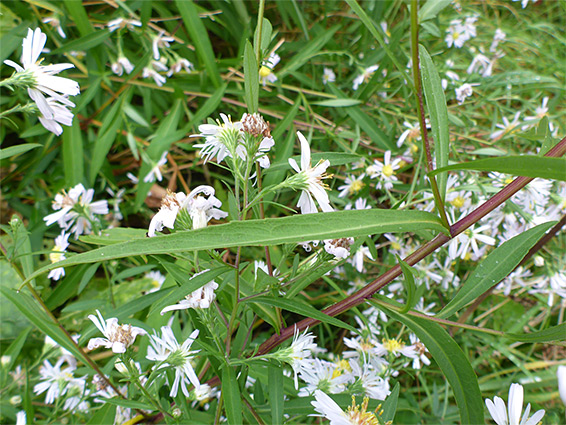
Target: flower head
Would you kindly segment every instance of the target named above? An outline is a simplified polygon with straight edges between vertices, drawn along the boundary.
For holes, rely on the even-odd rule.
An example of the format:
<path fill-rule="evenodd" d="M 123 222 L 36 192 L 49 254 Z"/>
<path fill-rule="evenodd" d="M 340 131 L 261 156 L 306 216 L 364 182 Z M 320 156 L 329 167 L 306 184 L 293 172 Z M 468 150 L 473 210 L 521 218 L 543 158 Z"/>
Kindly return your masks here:
<path fill-rule="evenodd" d="M 152 168 L 144 178 L 143 181 L 147 183 L 150 182 L 154 182 L 155 180 L 160 181 L 163 179 L 161 171 L 162 167 L 167 163 L 167 159 L 168 151 L 164 151 L 159 160 L 154 164 Z"/>
<path fill-rule="evenodd" d="M 336 78 L 336 76 L 332 69 L 324 67 L 323 73 L 322 80 L 325 85 L 330 82 L 335 82 Z"/>
<path fill-rule="evenodd" d="M 236 148 L 240 145 L 242 136 L 242 122 L 238 122 L 232 123 L 231 118 L 225 114 L 221 113 L 222 124 L 219 120 L 216 124 L 203 124 L 199 126 L 200 134 L 191 135 L 191 137 L 205 137 L 205 142 L 200 144 L 195 144 L 194 148 L 201 148 L 199 155 L 204 158 L 205 163 L 212 158 L 216 157 L 218 164 L 227 157 L 233 157 L 236 153 Z"/>
<path fill-rule="evenodd" d="M 52 263 L 56 263 L 65 259 L 65 254 L 66 250 L 69 245 L 68 241 L 69 235 L 63 232 L 55 239 L 55 245 L 52 252 L 49 256 Z M 65 276 L 65 272 L 64 268 L 60 267 L 50 271 L 47 277 L 54 280 L 58 280 L 62 277 Z"/>
<path fill-rule="evenodd" d="M 400 168 L 401 159 L 397 158 L 391 162 L 391 151 L 386 151 L 384 155 L 384 159 L 383 163 L 377 160 L 374 160 L 374 164 L 369 166 L 366 171 L 370 178 L 377 178 L 378 182 L 376 185 L 377 190 L 383 187 L 389 191 L 393 186 L 393 182 L 398 181 L 398 179 L 395 174 L 395 171 Z"/>
<path fill-rule="evenodd" d="M 377 71 L 379 67 L 379 65 L 372 65 L 372 66 L 365 68 L 364 71 L 353 80 L 353 90 L 357 90 L 362 83 L 366 83 L 369 82 L 375 71 Z"/>
<path fill-rule="evenodd" d="M 278 64 L 280 60 L 280 56 L 273 52 L 260 68 L 259 73 L 260 81 L 264 87 L 267 82 L 274 83 L 278 79 L 272 71 L 274 67 Z"/>
<path fill-rule="evenodd" d="M 539 423 L 544 416 L 545 412 L 544 410 L 537 411 L 533 416 L 529 418 L 530 408 L 530 402 L 527 406 L 524 414 L 521 419 L 524 391 L 522 385 L 513 383 L 509 389 L 508 409 L 506 409 L 505 402 L 499 397 L 494 397 L 494 401 L 487 399 L 485 401 L 486 405 L 491 416 L 497 425 L 535 425 Z"/>
<path fill-rule="evenodd" d="M 293 158 L 289 158 L 289 163 L 293 169 L 297 172 L 297 180 L 301 180 L 296 185 L 302 189 L 301 195 L 297 204 L 303 214 L 316 213 L 317 209 L 313 199 L 313 195 L 323 212 L 329 212 L 334 210 L 330 205 L 328 195 L 326 192 L 326 185 L 321 181 L 328 177 L 325 172 L 330 164 L 329 160 L 320 160 L 315 167 L 312 167 L 311 162 L 310 146 L 305 137 L 299 132 L 297 132 L 301 145 L 301 167 L 299 168 L 298 164 Z"/>
<path fill-rule="evenodd" d="M 165 307 L 161 310 L 161 315 L 169 311 L 187 309 L 191 308 L 198 309 L 205 309 L 209 308 L 212 302 L 216 297 L 215 291 L 219 285 L 213 280 L 212 280 L 189 294 L 177 304 Z M 191 279 L 210 270 L 206 269 L 194 275 Z"/>
<path fill-rule="evenodd" d="M 157 62 L 160 58 L 160 53 L 159 48 L 166 48 L 170 47 L 170 43 L 176 40 L 172 37 L 164 35 L 164 31 L 161 31 L 158 35 L 154 36 L 152 40 L 153 57 Z"/>
<path fill-rule="evenodd" d="M 89 340 L 88 349 L 91 350 L 103 346 L 106 348 L 111 348 L 114 353 L 124 353 L 129 346 L 133 344 L 137 335 L 143 335 L 147 332 L 141 328 L 132 326 L 128 324 L 120 325 L 119 326 L 117 317 L 106 320 L 104 320 L 99 310 L 96 310 L 97 316 L 89 315 L 88 317 L 103 334 L 106 338 L 93 338 Z"/>
<path fill-rule="evenodd" d="M 111 69 L 113 73 L 119 76 L 123 75 L 124 70 L 127 74 L 129 74 L 133 71 L 134 67 L 130 61 L 124 56 L 120 55 L 115 62 L 111 64 Z"/>

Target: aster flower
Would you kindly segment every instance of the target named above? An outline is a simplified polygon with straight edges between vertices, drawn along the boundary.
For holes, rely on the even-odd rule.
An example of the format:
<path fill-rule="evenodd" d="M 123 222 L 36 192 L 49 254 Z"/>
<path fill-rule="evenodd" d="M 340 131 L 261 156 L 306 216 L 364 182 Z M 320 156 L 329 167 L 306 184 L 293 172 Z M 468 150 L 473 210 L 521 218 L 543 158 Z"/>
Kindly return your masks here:
<path fill-rule="evenodd" d="M 398 181 L 398 179 L 395 175 L 395 170 L 399 169 L 401 160 L 398 158 L 392 161 L 391 160 L 391 151 L 386 151 L 384 155 L 384 159 L 383 163 L 377 160 L 374 160 L 374 164 L 367 167 L 366 172 L 371 179 L 377 178 L 378 180 L 376 185 L 376 189 L 381 189 L 382 187 L 389 190 L 393 187 L 393 182 Z"/>
<path fill-rule="evenodd" d="M 48 97 L 46 101 L 53 114 L 52 118 L 50 119 L 43 116 L 39 116 L 38 118 L 41 124 L 49 131 L 53 133 L 58 136 L 62 134 L 63 130 L 60 124 L 67 126 L 72 126 L 72 120 L 74 116 L 67 108 L 66 106 L 53 97 Z"/>
<path fill-rule="evenodd" d="M 113 73 L 119 76 L 123 75 L 124 70 L 127 74 L 129 74 L 133 71 L 134 67 L 128 59 L 123 55 L 119 55 L 116 61 L 117 62 L 115 62 L 111 64 L 111 69 Z"/>
<path fill-rule="evenodd" d="M 523 404 L 524 391 L 522 385 L 513 383 L 509 389 L 508 409 L 506 408 L 505 403 L 500 397 L 494 397 L 494 401 L 487 399 L 485 401 L 486 405 L 491 416 L 497 425 L 535 425 L 539 423 L 544 416 L 545 412 L 544 410 L 537 411 L 533 416 L 529 418 L 530 408 L 530 402 L 527 406 L 524 414 L 521 419 L 521 415 Z"/>
<path fill-rule="evenodd" d="M 212 280 L 188 295 L 177 304 L 165 307 L 161 310 L 161 315 L 169 311 L 188 309 L 190 308 L 197 309 L 208 309 L 216 297 L 215 290 L 220 286 L 213 280 Z M 193 275 L 192 279 L 210 270 L 206 269 Z"/>
<path fill-rule="evenodd" d="M 491 139 L 498 139 L 505 135 L 513 132 L 517 130 L 519 125 L 519 121 L 520 111 L 518 111 L 511 122 L 505 117 L 503 117 L 503 124 L 496 124 L 496 127 L 500 129 L 492 133 L 490 136 Z"/>
<path fill-rule="evenodd" d="M 52 404 L 61 396 L 65 395 L 70 387 L 74 385 L 81 385 L 82 379 L 76 378 L 72 375 L 75 369 L 76 368 L 70 365 L 63 369 L 61 367 L 63 363 L 63 359 L 59 359 L 55 365 L 52 365 L 49 360 L 45 360 L 39 370 L 41 378 L 39 383 L 35 385 L 33 390 L 35 394 L 41 394 L 46 392 L 45 404 Z"/>
<path fill-rule="evenodd" d="M 167 66 L 161 62 L 153 60 L 149 65 L 143 68 L 142 73 L 142 78 L 152 78 L 157 86 L 161 87 L 166 81 L 166 77 L 158 73 L 161 71 L 168 71 Z"/>
<path fill-rule="evenodd" d="M 462 259 L 466 259 L 471 255 L 470 248 L 476 259 L 481 257 L 486 248 L 479 249 L 478 242 L 482 242 L 484 244 L 493 246 L 496 242 L 494 238 L 483 233 L 486 232 L 491 233 L 491 224 L 486 224 L 480 226 L 474 225 L 449 242 L 448 251 L 449 257 L 453 260 L 459 257 Z"/>
<path fill-rule="evenodd" d="M 223 122 L 217 121 L 217 124 L 205 124 L 199 125 L 200 134 L 191 135 L 190 137 L 205 137 L 205 142 L 200 144 L 195 144 L 194 148 L 201 148 L 198 156 L 204 157 L 205 163 L 212 158 L 216 157 L 218 164 L 227 157 L 231 157 L 235 154 L 237 146 L 240 145 L 242 136 L 242 122 L 238 122 L 232 123 L 231 118 L 222 113 L 220 115 Z"/>
<path fill-rule="evenodd" d="M 180 385 L 185 398 L 191 395 L 186 385 L 191 384 L 197 389 L 201 386 L 197 376 L 191 364 L 191 360 L 198 351 L 190 351 L 191 346 L 198 336 L 200 330 L 194 330 L 189 337 L 180 345 L 174 335 L 172 329 L 168 326 L 161 327 L 161 338 L 155 333 L 150 336 L 150 344 L 146 358 L 152 361 L 160 362 L 157 367 L 159 369 L 168 366 L 174 367 L 175 373 L 175 378 L 170 393 L 170 397 L 176 397 Z"/>
<path fill-rule="evenodd" d="M 118 29 L 127 28 L 132 31 L 135 27 L 141 27 L 142 23 L 138 20 L 132 19 L 117 18 L 108 22 L 107 26 L 111 33 L 112 32 Z"/>
<path fill-rule="evenodd" d="M 29 96 L 36 104 L 43 117 L 48 120 L 56 120 L 55 116 L 61 117 L 60 111 L 54 111 L 54 108 L 64 105 L 71 107 L 76 106 L 66 97 L 78 95 L 80 91 L 78 83 L 70 79 L 56 76 L 55 75 L 64 70 L 75 66 L 69 63 L 65 63 L 53 65 L 41 65 L 41 61 L 39 57 L 44 47 L 48 37 L 37 27 L 34 32 L 28 28 L 28 33 L 22 44 L 22 54 L 21 58 L 22 66 L 10 60 L 5 60 L 4 63 L 16 69 L 16 73 L 21 75 L 23 80 L 25 80 Z M 44 94 L 50 96 L 54 101 L 48 102 Z"/>
<path fill-rule="evenodd" d="M 446 30 L 447 34 L 445 38 L 446 43 L 449 48 L 453 46 L 457 48 L 461 48 L 469 38 L 469 32 L 466 31 L 466 27 L 462 26 L 462 22 L 459 18 L 451 21 L 448 29 Z"/>
<path fill-rule="evenodd" d="M 366 396 L 367 396 L 373 399 L 384 400 L 390 393 L 389 382 L 378 375 L 379 371 L 369 362 L 365 358 L 362 364 L 353 358 L 349 363 L 352 370 L 352 374 L 357 380 L 356 384 L 361 385 Z"/>
<path fill-rule="evenodd" d="M 260 68 L 259 72 L 260 82 L 264 87 L 268 82 L 273 83 L 278 79 L 272 71 L 274 67 L 278 64 L 280 60 L 280 56 L 273 52 Z"/>
<path fill-rule="evenodd" d="M 397 147 L 401 147 L 406 139 L 410 142 L 421 140 L 421 136 L 420 125 L 418 122 L 412 124 L 406 121 L 403 124 L 407 129 L 403 132 L 397 141 Z"/>
<path fill-rule="evenodd" d="M 364 71 L 353 80 L 353 90 L 357 90 L 362 83 L 366 83 L 370 80 L 374 73 L 376 71 L 379 69 L 379 65 L 372 65 L 372 66 L 365 68 Z"/>
<path fill-rule="evenodd" d="M 160 33 L 152 38 L 152 42 L 153 56 L 154 60 L 158 61 L 160 59 L 160 55 L 159 48 L 167 48 L 171 47 L 169 43 L 176 41 L 173 37 L 167 36 L 164 35 L 164 31 L 161 31 Z"/>
<path fill-rule="evenodd" d="M 245 150 L 247 150 L 247 156 L 254 161 L 257 161 L 262 168 L 270 168 L 270 161 L 267 154 L 271 148 L 275 143 L 270 133 L 269 125 L 259 113 L 247 114 L 249 113 L 244 113 L 241 120 L 241 130 L 245 136 L 244 141 Z M 238 147 L 235 151 L 239 152 Z"/>
<path fill-rule="evenodd" d="M 324 85 L 325 85 L 330 82 L 335 82 L 336 78 L 336 76 L 332 69 L 328 68 L 325 67 L 323 71 L 322 81 Z"/>
<path fill-rule="evenodd" d="M 336 373 L 336 364 L 315 358 L 310 361 L 309 366 L 301 369 L 299 373 L 301 380 L 307 383 L 307 386 L 301 388 L 298 394 L 301 397 L 312 395 L 315 390 L 321 390 L 327 393 L 337 394 L 343 392 L 351 378 L 351 373 L 344 374 L 340 372 Z"/>
<path fill-rule="evenodd" d="M 355 398 L 352 396 L 352 404 L 345 413 L 336 402 L 323 392 L 319 390 L 315 390 L 315 400 L 310 403 L 314 406 L 316 412 L 328 419 L 330 425 L 351 425 L 374 424 L 380 423 L 375 413 L 367 411 L 369 400 L 370 399 L 365 397 L 361 406 L 355 404 Z"/>
<path fill-rule="evenodd" d="M 167 163 L 167 159 L 168 151 L 164 151 L 159 160 L 154 164 L 152 168 L 144 178 L 143 181 L 147 183 L 157 181 L 162 181 L 162 175 L 161 170 L 163 166 Z"/>
<path fill-rule="evenodd" d="M 184 58 L 178 57 L 177 56 L 177 60 L 174 63 L 170 65 L 170 69 L 167 73 L 167 77 L 171 77 L 174 74 L 179 73 L 182 69 L 183 71 L 184 69 L 187 74 L 192 72 L 194 69 L 194 65 L 188 60 Z"/>
<path fill-rule="evenodd" d="M 161 289 L 162 286 L 166 279 L 166 277 L 162 275 L 159 271 L 153 271 L 146 273 L 144 276 L 145 279 L 149 279 L 150 281 L 151 289 L 146 293 L 152 293 L 157 291 Z"/>
<path fill-rule="evenodd" d="M 506 39 L 506 33 L 504 33 L 501 29 L 497 28 L 495 33 L 493 39 L 492 43 L 490 47 L 490 52 L 494 53 L 497 51 L 498 43 Z"/>
<path fill-rule="evenodd" d="M 63 232 L 55 239 L 55 245 L 52 251 L 49 256 L 52 263 L 56 263 L 65 259 L 65 254 L 66 250 L 69 245 L 68 241 L 69 235 Z M 58 280 L 62 277 L 65 276 L 65 272 L 64 268 L 60 267 L 50 271 L 48 275 L 48 279 Z"/>
<path fill-rule="evenodd" d="M 63 39 L 66 39 L 66 35 L 64 31 L 61 26 L 60 21 L 57 16 L 53 15 L 52 16 L 43 18 L 42 21 L 43 23 L 50 24 L 59 34 Z"/>
<path fill-rule="evenodd" d="M 26 412 L 22 410 L 22 411 L 17 412 L 16 417 L 16 425 L 26 425 L 27 421 L 27 419 Z"/>
<path fill-rule="evenodd" d="M 88 317 L 103 334 L 106 338 L 93 338 L 88 341 L 88 349 L 92 350 L 100 346 L 104 346 L 106 348 L 111 348 L 114 353 L 122 353 L 126 352 L 126 349 L 133 344 L 137 335 L 143 335 L 147 332 L 141 328 L 132 326 L 128 324 L 119 325 L 117 317 L 106 320 L 104 320 L 99 310 L 96 310 L 97 316 L 89 315 Z"/>
<path fill-rule="evenodd" d="M 295 177 L 302 181 L 297 186 L 301 186 L 302 192 L 297 205 L 303 214 L 316 213 L 317 209 L 313 199 L 313 195 L 323 212 L 329 212 L 334 210 L 330 205 L 328 195 L 326 192 L 326 185 L 321 181 L 327 177 L 325 171 L 331 163 L 327 160 L 320 160 L 315 167 L 312 167 L 311 162 L 310 146 L 305 137 L 299 132 L 297 132 L 301 146 L 301 169 L 293 158 L 288 159 L 289 163 L 294 170 L 298 173 Z"/>
<path fill-rule="evenodd" d="M 457 73 L 454 72 L 449 70 L 445 74 L 447 78 L 443 78 L 441 81 L 442 89 L 446 90 L 448 86 L 448 78 L 453 85 L 455 82 L 460 80 L 460 78 Z"/>
<path fill-rule="evenodd" d="M 365 172 L 359 176 L 350 175 L 345 178 L 345 184 L 338 187 L 339 192 L 338 197 L 342 198 L 348 195 L 352 196 L 358 193 L 365 185 L 363 182 L 363 178 L 365 177 Z"/>
<path fill-rule="evenodd" d="M 462 104 L 465 100 L 466 98 L 471 96 L 473 93 L 473 86 L 476 86 L 480 84 L 472 84 L 466 83 L 461 86 L 460 87 L 455 89 L 456 98 L 458 102 L 458 104 Z"/>
<path fill-rule="evenodd" d="M 159 212 L 152 218 L 147 235 L 151 237 L 155 236 L 155 231 L 161 231 L 165 227 L 173 229 L 178 212 L 187 196 L 182 192 L 177 193 L 169 192 L 162 200 Z"/>
<path fill-rule="evenodd" d="M 350 254 L 350 247 L 354 242 L 354 238 L 339 238 L 341 239 L 325 240 L 324 243 L 324 247 L 325 251 L 332 255 L 333 255 L 337 258 L 347 258 Z"/>
<path fill-rule="evenodd" d="M 312 333 L 308 333 L 308 328 L 301 334 L 296 326 L 295 328 L 293 340 L 291 344 L 288 348 L 281 349 L 272 355 L 273 357 L 280 361 L 288 364 L 292 367 L 294 375 L 295 388 L 298 389 L 298 375 L 304 368 L 309 369 L 312 358 L 312 353 L 320 350 L 314 341 L 315 337 Z"/>
<path fill-rule="evenodd" d="M 546 116 L 548 116 L 548 106 L 549 97 L 544 97 L 541 102 L 541 106 L 536 108 L 535 111 L 535 116 L 525 116 L 524 119 L 525 122 L 532 121 L 536 121 L 541 119 Z M 529 127 L 528 124 L 521 129 L 525 129 Z"/>

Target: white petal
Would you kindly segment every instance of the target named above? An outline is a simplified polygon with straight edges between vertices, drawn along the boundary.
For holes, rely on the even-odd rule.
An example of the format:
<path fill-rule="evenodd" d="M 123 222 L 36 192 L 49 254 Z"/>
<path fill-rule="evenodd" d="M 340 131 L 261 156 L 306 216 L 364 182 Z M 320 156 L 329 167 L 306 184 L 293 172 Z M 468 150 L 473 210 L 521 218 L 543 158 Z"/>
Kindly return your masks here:
<path fill-rule="evenodd" d="M 301 168 L 302 170 L 306 170 L 310 168 L 311 158 L 310 147 L 308 142 L 304 136 L 299 132 L 297 132 L 297 137 L 298 135 L 301 145 Z"/>

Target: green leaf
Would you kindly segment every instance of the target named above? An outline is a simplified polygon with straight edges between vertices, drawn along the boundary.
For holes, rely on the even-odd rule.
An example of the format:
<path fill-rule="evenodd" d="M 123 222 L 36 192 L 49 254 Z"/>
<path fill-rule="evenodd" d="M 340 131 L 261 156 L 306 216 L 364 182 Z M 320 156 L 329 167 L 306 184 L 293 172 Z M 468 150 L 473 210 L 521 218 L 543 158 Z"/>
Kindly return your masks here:
<path fill-rule="evenodd" d="M 358 105 L 364 102 L 361 102 L 363 101 L 356 99 L 341 98 L 337 99 L 332 99 L 318 102 L 314 102 L 310 104 L 315 105 L 327 107 L 346 107 Z"/>
<path fill-rule="evenodd" d="M 232 269 L 225 267 L 220 267 L 205 272 L 197 276 L 190 277 L 188 273 L 184 274 L 180 273 L 171 266 L 175 266 L 175 264 L 166 262 L 161 262 L 167 271 L 181 286 L 173 289 L 160 298 L 159 300 L 153 303 L 149 313 L 149 315 L 155 312 L 159 312 L 166 307 L 177 303 L 189 294 L 213 280 L 220 275 Z"/>
<path fill-rule="evenodd" d="M 139 401 L 123 399 L 118 397 L 114 397 L 112 398 L 105 398 L 103 403 L 130 408 L 144 410 L 151 410 L 154 408 L 150 404 Z"/>
<path fill-rule="evenodd" d="M 199 110 L 194 113 L 193 117 L 186 127 L 189 127 L 201 122 L 209 116 L 215 111 L 216 111 L 221 102 L 228 84 L 222 84 L 203 104 L 199 109 Z"/>
<path fill-rule="evenodd" d="M 553 179 L 562 181 L 566 181 L 566 158 L 541 157 L 534 155 L 522 155 L 518 156 L 509 156 L 494 158 L 482 159 L 459 164 L 452 165 L 435 170 L 428 174 L 432 176 L 445 171 L 466 169 L 480 171 L 495 171 L 519 176 L 523 176 L 537 178 Z"/>
<path fill-rule="evenodd" d="M 96 177 L 106 158 L 117 135 L 117 132 L 122 123 L 122 117 L 121 108 L 127 96 L 122 96 L 119 101 L 114 104 L 104 117 L 92 154 L 92 161 L 90 165 L 89 181 L 92 187 L 96 178 Z"/>
<path fill-rule="evenodd" d="M 265 304 L 276 307 L 302 315 L 313 319 L 355 332 L 354 328 L 338 319 L 327 315 L 306 304 L 290 299 L 266 297 L 264 296 L 260 296 L 247 299 L 242 302 L 251 303 L 258 303 Z"/>
<path fill-rule="evenodd" d="M 92 48 L 97 46 L 105 41 L 110 37 L 111 33 L 107 29 L 103 29 L 87 34 L 82 37 L 66 43 L 60 47 L 54 50 L 49 54 L 59 54 L 71 51 L 86 51 Z"/>
<path fill-rule="evenodd" d="M 417 301 L 416 296 L 416 288 L 413 275 L 415 273 L 414 269 L 405 262 L 397 255 L 396 256 L 397 260 L 402 270 L 405 279 L 404 284 L 407 294 L 405 306 L 400 311 L 401 315 L 407 313 L 414 306 Z"/>
<path fill-rule="evenodd" d="M 103 247 L 76 255 L 56 263 L 44 266 L 28 277 L 28 280 L 54 268 L 87 263 L 91 263 L 139 255 L 164 254 L 172 255 L 186 252 L 211 249 L 222 249 L 243 246 L 266 246 L 287 243 L 296 243 L 308 240 L 316 240 L 363 236 L 393 232 L 413 232 L 425 229 L 446 232 L 438 217 L 428 212 L 367 209 L 291 216 L 287 217 L 239 221 L 188 231 L 182 231 L 172 234 L 128 241 Z"/>
<path fill-rule="evenodd" d="M 82 235 L 79 237 L 79 241 L 91 244 L 104 245 L 110 245 L 123 242 L 130 241 L 134 239 L 146 239 L 147 229 L 125 228 L 116 227 L 118 228 L 111 228 L 103 230 L 99 235 L 94 234 L 86 235 Z"/>
<path fill-rule="evenodd" d="M 383 413 L 380 418 L 386 423 L 390 421 L 393 423 L 395 415 L 397 408 L 398 399 L 400 390 L 400 385 L 398 381 L 390 394 L 386 399 L 383 404 Z"/>
<path fill-rule="evenodd" d="M 2 149 L 0 149 L 0 161 L 26 152 L 28 151 L 42 146 L 41 144 L 31 143 L 23 144 Z"/>
<path fill-rule="evenodd" d="M 505 333 L 505 337 L 510 339 L 516 341 L 531 343 L 539 343 L 556 341 L 560 341 L 564 342 L 566 339 L 566 323 L 563 323 L 556 326 L 536 332 L 520 334 L 516 333 Z"/>
<path fill-rule="evenodd" d="M 261 38 L 260 53 L 265 52 L 268 48 L 271 41 L 272 32 L 273 30 L 272 25 L 268 19 L 263 18 L 262 23 L 261 34 Z M 254 49 L 258 44 L 258 33 L 259 25 L 254 32 Z"/>
<path fill-rule="evenodd" d="M 63 147 L 62 151 L 65 177 L 65 183 L 66 187 L 72 187 L 84 180 L 84 168 L 83 141 L 79 121 L 78 119 L 74 119 L 72 127 L 65 127 L 63 134 Z"/>
<path fill-rule="evenodd" d="M 284 385 L 283 368 L 271 365 L 268 365 L 268 379 L 269 401 L 271 408 L 271 424 L 283 424 L 284 404 Z"/>
<path fill-rule="evenodd" d="M 374 120 L 367 115 L 359 106 L 350 106 L 344 110 L 356 124 L 369 136 L 373 143 L 374 143 L 381 148 L 390 150 L 391 149 L 396 149 L 396 145 L 392 139 L 387 137 L 383 131 L 378 127 Z M 346 98 L 345 94 L 333 85 L 327 85 L 338 98 Z"/>
<path fill-rule="evenodd" d="M 94 32 L 94 28 L 91 23 L 84 7 L 83 2 L 74 0 L 64 0 L 65 6 L 70 16 L 76 24 L 76 27 L 82 36 L 86 36 L 91 33 Z"/>
<path fill-rule="evenodd" d="M 453 0 L 427 0 L 423 7 L 418 11 L 419 22 L 423 22 L 427 20 L 431 19 L 437 16 L 439 12 L 450 4 Z"/>
<path fill-rule="evenodd" d="M 192 0 L 176 0 L 175 2 L 183 20 L 184 25 L 192 40 L 199 58 L 203 62 L 206 69 L 213 84 L 216 88 L 220 87 L 222 83 L 216 63 L 216 58 L 210 40 L 208 36 L 208 32 L 200 17 Z"/>
<path fill-rule="evenodd" d="M 439 75 L 429 54 L 423 46 L 419 44 L 419 53 L 421 61 L 423 87 L 426 100 L 427 107 L 430 117 L 432 132 L 434 140 L 434 149 L 436 160 L 436 166 L 440 168 L 448 165 L 449 147 L 449 138 L 448 113 L 444 91 L 442 87 Z M 438 178 L 437 181 L 441 197 L 444 200 L 446 192 L 447 173 L 441 173 Z"/>
<path fill-rule="evenodd" d="M 259 86 L 259 70 L 253 48 L 250 42 L 246 41 L 244 52 L 244 74 L 245 96 L 248 112 L 251 113 L 257 112 L 258 108 Z"/>
<path fill-rule="evenodd" d="M 114 405 L 110 404 L 103 404 L 101 408 L 98 409 L 87 423 L 87 425 L 112 424 L 115 422 L 116 409 L 116 405 Z"/>
<path fill-rule="evenodd" d="M 7 356 L 9 359 L 8 364 L 3 366 L 7 371 L 12 370 L 13 367 L 21 350 L 32 327 L 29 327 L 21 331 L 7 349 L 2 352 L 2 357 Z"/>
<path fill-rule="evenodd" d="M 222 371 L 222 396 L 224 401 L 226 416 L 229 424 L 233 424 L 237 425 L 242 424 L 242 407 L 239 384 L 232 366 L 225 365 Z"/>
<path fill-rule="evenodd" d="M 547 222 L 530 229 L 503 243 L 488 255 L 475 269 L 466 281 L 462 284 L 460 289 L 456 295 L 437 315 L 438 318 L 447 318 L 451 316 L 492 287 L 498 283 L 514 270 L 528 252 L 537 242 L 556 222 Z"/>
<path fill-rule="evenodd" d="M 425 319 L 401 314 L 395 311 L 384 302 L 380 301 L 376 303 L 379 309 L 383 310 L 390 317 L 401 322 L 410 328 L 424 344 L 442 371 L 453 391 L 458 407 L 462 424 L 475 424 L 484 423 L 484 407 L 482 398 L 479 388 L 477 378 L 469 361 L 459 346 L 441 326 Z"/>

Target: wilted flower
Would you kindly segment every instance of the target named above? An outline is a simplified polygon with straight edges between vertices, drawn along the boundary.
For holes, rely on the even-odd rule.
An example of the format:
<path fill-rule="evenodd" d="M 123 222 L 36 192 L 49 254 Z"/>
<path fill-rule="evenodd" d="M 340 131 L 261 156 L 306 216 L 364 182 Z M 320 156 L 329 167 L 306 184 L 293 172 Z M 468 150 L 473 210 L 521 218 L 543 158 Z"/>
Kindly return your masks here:
<path fill-rule="evenodd" d="M 321 181 L 327 177 L 325 171 L 331 163 L 327 160 L 320 160 L 315 167 L 312 167 L 311 162 L 310 146 L 305 137 L 299 132 L 297 132 L 301 145 L 301 169 L 293 158 L 288 159 L 289 163 L 294 170 L 298 173 L 296 177 L 301 180 L 296 184 L 302 191 L 301 195 L 297 204 L 303 214 L 314 213 L 318 211 L 314 202 L 313 195 L 323 212 L 329 212 L 334 210 L 330 205 L 328 195 L 326 192 L 326 185 Z"/>
<path fill-rule="evenodd" d="M 207 283 L 198 289 L 197 289 L 183 299 L 177 304 L 165 307 L 161 310 L 161 315 L 169 311 L 187 309 L 191 308 L 196 309 L 208 309 L 216 297 L 215 291 L 219 286 L 213 279 L 211 281 Z M 193 275 L 192 279 L 210 270 L 207 269 Z"/>
<path fill-rule="evenodd" d="M 506 32 L 505 34 L 501 29 L 497 28 L 495 33 L 493 39 L 492 43 L 490 47 L 490 52 L 495 53 L 497 49 L 499 42 L 505 40 L 506 36 Z"/>
<path fill-rule="evenodd" d="M 190 73 L 194 70 L 194 65 L 188 60 L 184 58 L 178 57 L 176 61 L 172 64 L 171 63 L 170 68 L 166 75 L 170 78 L 173 74 L 178 73 L 184 68 L 185 72 Z"/>
<path fill-rule="evenodd" d="M 106 320 L 104 320 L 99 310 L 96 310 L 97 316 L 89 315 L 88 317 L 103 334 L 106 338 L 93 338 L 89 340 L 88 349 L 91 350 L 103 346 L 106 348 L 111 348 L 114 353 L 124 353 L 129 346 L 133 344 L 137 335 L 145 335 L 147 332 L 141 328 L 132 326 L 128 324 L 119 325 L 117 317 Z"/>
<path fill-rule="evenodd" d="M 473 94 L 473 86 L 476 86 L 480 84 L 472 84 L 466 83 L 461 86 L 460 87 L 455 89 L 456 97 L 457 100 L 459 104 L 462 104 L 465 100 L 465 99 Z"/>
<path fill-rule="evenodd" d="M 170 47 L 170 43 L 176 40 L 172 37 L 164 35 L 164 31 L 161 31 L 160 33 L 152 38 L 152 42 L 153 56 L 154 60 L 158 61 L 160 59 L 160 55 L 159 48 L 166 48 Z"/>
<path fill-rule="evenodd" d="M 139 20 L 131 19 L 118 18 L 108 22 L 107 26 L 111 33 L 112 32 L 118 29 L 121 29 L 126 27 L 130 30 L 132 30 L 136 27 L 140 27 L 143 25 L 142 24 Z"/>
<path fill-rule="evenodd" d="M 153 79 L 157 86 L 161 87 L 166 81 L 166 77 L 158 73 L 161 71 L 168 71 L 168 67 L 159 61 L 152 60 L 150 65 L 143 68 L 142 74 L 142 78 L 153 78 Z"/>
<path fill-rule="evenodd" d="M 125 56 L 121 55 L 120 54 L 115 62 L 111 64 L 111 69 L 113 73 L 119 76 L 123 75 L 124 70 L 127 74 L 129 74 L 133 71 L 134 67 L 131 63 Z"/>
<path fill-rule="evenodd" d="M 338 258 L 347 258 L 350 254 L 350 247 L 354 242 L 354 238 L 339 238 L 341 239 L 325 240 L 324 243 L 324 247 L 325 251 L 334 256 Z"/>

